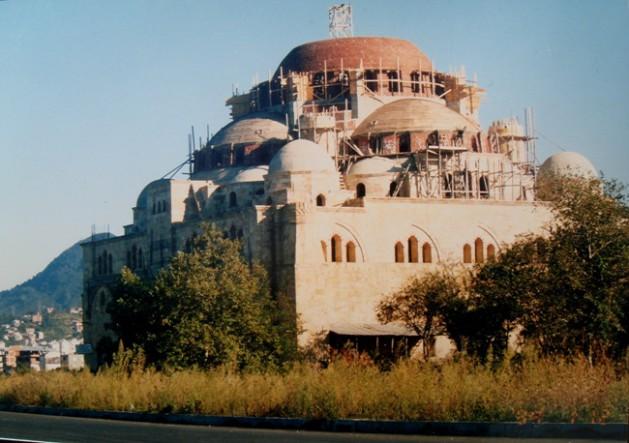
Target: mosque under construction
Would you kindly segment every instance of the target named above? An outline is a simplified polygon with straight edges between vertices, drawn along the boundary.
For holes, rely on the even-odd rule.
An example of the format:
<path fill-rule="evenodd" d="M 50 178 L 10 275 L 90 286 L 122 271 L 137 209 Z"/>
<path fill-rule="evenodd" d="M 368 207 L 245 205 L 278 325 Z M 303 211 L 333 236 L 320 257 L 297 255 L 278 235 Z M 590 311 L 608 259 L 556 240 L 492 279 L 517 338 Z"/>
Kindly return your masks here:
<path fill-rule="evenodd" d="M 84 243 L 85 276 L 83 301 L 86 343 L 92 345 L 88 360 L 93 368 L 103 359 L 101 341 L 109 336 L 107 305 L 121 269 L 126 266 L 143 275 L 157 272 L 177 252 L 185 249 L 203 221 L 214 223 L 232 238 L 240 239 L 246 259 L 262 263 L 269 272 L 274 290 L 289 296 L 303 325 L 300 343 L 306 344 L 315 336 L 327 335 L 331 344 L 352 340 L 364 346 L 380 346 L 385 353 L 398 339 L 413 340 L 413 334 L 401 327 L 378 324 L 375 308 L 381 298 L 402 286 L 410 277 L 434 268 L 440 262 L 478 263 L 491 258 L 520 234 L 539 231 L 550 219 L 549 210 L 535 199 L 536 168 L 531 112 L 527 112 L 523 126 L 514 117 L 496 121 L 484 130 L 479 123 L 479 109 L 486 90 L 467 78 L 464 71 L 446 73 L 436 69 L 430 58 L 411 42 L 395 38 L 350 36 L 339 23 L 338 15 L 348 11 L 331 9 L 332 38 L 298 45 L 285 56 L 273 74 L 244 93 L 235 92 L 226 102 L 234 120 L 198 145 L 191 134 L 188 179 L 163 178 L 150 183 L 142 190 L 133 209 L 133 223 L 124 228 L 125 235 Z M 541 168 L 557 171 L 574 170 L 597 174 L 592 165 L 577 153 L 564 153 L 551 157 Z"/>

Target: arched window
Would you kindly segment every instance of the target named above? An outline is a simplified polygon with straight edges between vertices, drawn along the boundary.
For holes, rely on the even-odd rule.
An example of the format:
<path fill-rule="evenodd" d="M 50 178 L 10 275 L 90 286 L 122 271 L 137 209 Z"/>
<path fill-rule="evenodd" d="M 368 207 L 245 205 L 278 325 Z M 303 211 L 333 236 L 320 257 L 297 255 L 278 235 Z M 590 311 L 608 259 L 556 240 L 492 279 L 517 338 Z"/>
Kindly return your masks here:
<path fill-rule="evenodd" d="M 349 262 L 356 262 L 356 249 L 355 245 L 352 241 L 348 241 L 346 245 L 346 261 Z"/>
<path fill-rule="evenodd" d="M 432 263 L 432 254 L 431 245 L 427 242 L 423 244 L 422 249 L 422 262 L 425 263 Z"/>
<path fill-rule="evenodd" d="M 237 207 L 237 196 L 235 192 L 230 192 L 229 197 L 229 207 L 233 208 L 236 207 Z"/>
<path fill-rule="evenodd" d="M 99 275 L 103 274 L 103 266 L 102 257 L 100 254 L 97 259 L 97 275 Z"/>
<path fill-rule="evenodd" d="M 134 269 L 137 267 L 137 249 L 136 245 L 133 245 L 132 247 L 131 262 L 131 268 Z"/>
<path fill-rule="evenodd" d="M 484 198 L 485 199 L 489 198 L 489 182 L 487 176 L 481 176 L 479 180 L 479 190 L 480 198 Z"/>
<path fill-rule="evenodd" d="M 403 263 L 404 261 L 404 247 L 402 243 L 398 241 L 395 245 L 395 262 L 398 263 Z"/>
<path fill-rule="evenodd" d="M 395 93 L 400 91 L 400 85 L 398 73 L 397 71 L 389 71 L 387 74 L 389 82 L 388 81 L 388 86 L 389 92 Z"/>
<path fill-rule="evenodd" d="M 324 195 L 323 194 L 319 194 L 316 198 L 316 205 L 322 207 L 326 205 L 326 199 Z"/>
<path fill-rule="evenodd" d="M 113 258 L 111 253 L 108 254 L 108 259 L 107 272 L 110 274 L 114 273 L 113 272 Z"/>
<path fill-rule="evenodd" d="M 472 250 L 470 245 L 466 243 L 463 247 L 463 263 L 472 263 Z"/>
<path fill-rule="evenodd" d="M 152 209 L 152 214 L 155 214 L 156 212 L 156 204 L 157 203 L 153 202 Z"/>
<path fill-rule="evenodd" d="M 495 257 L 495 247 L 493 244 L 489 244 L 487 247 L 487 260 L 493 260 Z"/>
<path fill-rule="evenodd" d="M 321 243 L 321 247 L 324 260 L 324 262 L 326 262 L 328 261 L 327 248 L 327 244 L 326 242 L 322 240 L 320 243 Z"/>
<path fill-rule="evenodd" d="M 475 262 L 478 263 L 483 263 L 484 261 L 484 247 L 482 239 L 478 238 L 477 237 L 474 244 L 475 252 Z"/>
<path fill-rule="evenodd" d="M 399 152 L 411 152 L 411 137 L 409 132 L 404 132 L 399 135 Z"/>
<path fill-rule="evenodd" d="M 411 89 L 413 93 L 419 93 L 420 91 L 420 74 L 418 71 L 414 71 L 410 73 L 411 83 Z"/>
<path fill-rule="evenodd" d="M 378 79 L 379 71 L 373 70 L 366 70 L 364 73 L 365 85 L 370 91 L 375 93 L 378 92 Z"/>
<path fill-rule="evenodd" d="M 334 262 L 342 262 L 342 244 L 341 237 L 338 235 L 334 235 L 331 240 L 331 261 Z"/>
<path fill-rule="evenodd" d="M 395 196 L 395 192 L 397 187 L 397 183 L 394 181 L 390 183 L 389 188 L 389 195 L 390 197 L 394 197 Z"/>
<path fill-rule="evenodd" d="M 362 198 L 366 196 L 366 188 L 364 184 L 362 183 L 358 183 L 356 187 L 356 192 L 357 198 Z"/>
<path fill-rule="evenodd" d="M 417 263 L 419 262 L 418 251 L 418 241 L 416 237 L 412 236 L 408 239 L 408 261 L 411 263 Z"/>
<path fill-rule="evenodd" d="M 454 194 L 452 175 L 450 174 L 444 174 L 444 197 L 447 198 L 452 198 Z"/>

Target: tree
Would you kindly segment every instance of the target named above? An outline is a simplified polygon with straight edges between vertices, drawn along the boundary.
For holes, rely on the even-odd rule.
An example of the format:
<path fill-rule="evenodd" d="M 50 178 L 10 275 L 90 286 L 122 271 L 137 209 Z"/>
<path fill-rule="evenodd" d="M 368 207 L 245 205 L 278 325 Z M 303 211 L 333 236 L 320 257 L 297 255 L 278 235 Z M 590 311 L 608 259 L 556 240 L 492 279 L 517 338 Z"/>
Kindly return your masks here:
<path fill-rule="evenodd" d="M 265 272 L 260 266 L 247 264 L 241 255 L 239 242 L 227 239 L 214 227 L 203 225 L 200 234 L 194 238 L 191 252 L 179 252 L 153 281 L 145 281 L 128 270 L 124 270 L 110 309 L 112 328 L 127 347 L 142 348 L 148 362 L 161 367 L 212 367 L 223 364 L 232 364 L 239 368 L 276 366 L 292 357 L 296 346 L 296 336 L 294 322 L 287 321 L 278 301 L 271 296 Z"/>
<path fill-rule="evenodd" d="M 495 325 L 494 331 L 488 330 L 485 336 L 495 343 L 505 339 L 517 324 L 522 327 L 522 334 L 542 355 L 584 355 L 592 361 L 603 358 L 619 358 L 627 349 L 629 294 L 628 282 L 629 260 L 629 221 L 626 194 L 622 186 L 614 182 L 574 177 L 546 177 L 541 181 L 540 195 L 548 201 L 554 220 L 545 236 L 529 236 L 509 247 L 495 260 L 478 267 L 472 286 L 472 298 L 477 307 L 488 309 L 487 326 Z"/>
<path fill-rule="evenodd" d="M 412 278 L 402 289 L 384 298 L 379 304 L 377 310 L 377 316 L 379 321 L 384 324 L 392 322 L 400 322 L 410 329 L 417 333 L 423 346 L 423 356 L 426 361 L 433 352 L 435 336 L 445 333 L 445 322 L 442 314 L 444 305 L 450 300 L 461 299 L 461 286 L 454 273 L 446 268 L 442 268 L 419 277 Z"/>
<path fill-rule="evenodd" d="M 536 309 L 528 309 L 523 319 L 524 333 L 537 341 L 543 353 L 560 354 L 580 353 L 593 360 L 601 358 L 617 358 L 626 351 L 629 313 L 629 212 L 626 189 L 622 184 L 612 181 L 571 177 L 546 177 L 542 183 L 541 195 L 549 200 L 555 218 L 544 246 L 540 251 L 539 258 L 546 270 L 544 295 L 538 299 Z M 536 321 L 535 316 L 543 316 L 545 321 Z"/>

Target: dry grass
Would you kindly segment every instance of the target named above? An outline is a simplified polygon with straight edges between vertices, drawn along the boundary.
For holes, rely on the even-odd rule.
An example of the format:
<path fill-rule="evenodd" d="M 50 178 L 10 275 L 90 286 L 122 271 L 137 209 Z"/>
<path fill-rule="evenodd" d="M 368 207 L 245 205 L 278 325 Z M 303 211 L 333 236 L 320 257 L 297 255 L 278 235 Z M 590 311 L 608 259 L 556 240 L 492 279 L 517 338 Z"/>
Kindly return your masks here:
<path fill-rule="evenodd" d="M 516 368 L 506 366 L 496 370 L 475 366 L 467 362 L 449 362 L 439 365 L 403 361 L 385 373 L 373 366 L 340 361 L 323 370 L 309 365 L 299 365 L 285 373 L 240 374 L 224 369 L 209 371 L 183 371 L 169 374 L 148 370 L 135 370 L 129 374 L 111 368 L 94 375 L 86 371 L 77 373 L 57 372 L 14 375 L 0 378 L 0 403 L 107 410 L 194 413 L 216 415 L 391 419 L 398 420 L 559 422 L 625 422 L 629 403 L 629 375 L 618 376 L 611 365 L 589 366 L 586 362 L 536 361 L 526 362 Z"/>

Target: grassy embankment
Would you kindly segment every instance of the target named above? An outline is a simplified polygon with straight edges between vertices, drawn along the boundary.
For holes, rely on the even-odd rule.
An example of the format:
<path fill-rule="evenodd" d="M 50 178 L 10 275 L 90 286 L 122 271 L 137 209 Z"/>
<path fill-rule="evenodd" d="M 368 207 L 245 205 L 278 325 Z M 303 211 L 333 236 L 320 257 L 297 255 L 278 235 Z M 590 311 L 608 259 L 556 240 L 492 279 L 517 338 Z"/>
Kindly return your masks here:
<path fill-rule="evenodd" d="M 402 362 L 387 372 L 381 372 L 374 366 L 337 362 L 325 370 L 303 364 L 285 373 L 239 374 L 227 370 L 174 372 L 169 374 L 148 370 L 136 370 L 128 374 L 112 368 L 93 375 L 86 371 L 78 373 L 60 372 L 23 374 L 0 378 L 0 403 L 107 410 L 188 413 L 216 415 L 391 419 L 398 420 L 558 422 L 625 422 L 629 403 L 629 374 L 618 376 L 611 365 L 590 366 L 585 362 L 568 363 L 552 361 L 527 362 L 517 368 L 506 366 L 494 371 L 462 362 L 438 365 Z"/>

